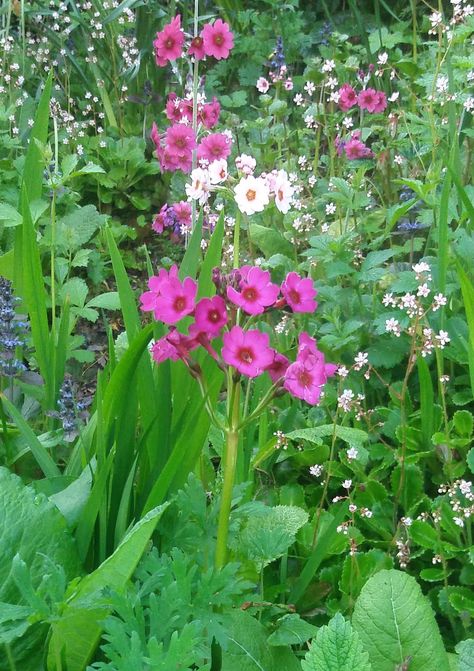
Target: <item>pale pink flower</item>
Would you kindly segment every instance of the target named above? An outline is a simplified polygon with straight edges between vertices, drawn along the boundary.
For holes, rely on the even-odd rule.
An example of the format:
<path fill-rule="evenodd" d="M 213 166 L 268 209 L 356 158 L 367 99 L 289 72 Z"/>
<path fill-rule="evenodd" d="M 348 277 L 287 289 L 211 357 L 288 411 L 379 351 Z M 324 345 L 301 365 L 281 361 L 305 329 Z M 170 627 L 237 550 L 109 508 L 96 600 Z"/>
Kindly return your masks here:
<path fill-rule="evenodd" d="M 263 94 L 264 94 L 269 90 L 270 86 L 270 84 L 267 79 L 263 77 L 259 77 L 259 78 L 256 83 L 256 87 L 259 92 Z"/>
<path fill-rule="evenodd" d="M 288 179 L 288 175 L 285 170 L 279 170 L 274 181 L 273 189 L 275 196 L 275 204 L 278 210 L 284 214 L 286 214 L 290 208 L 292 201 L 292 197 L 294 192 L 294 188 Z"/>
<path fill-rule="evenodd" d="M 226 180 L 228 176 L 228 171 L 227 162 L 225 159 L 222 159 L 211 162 L 208 168 L 209 175 L 211 184 L 217 184 L 222 182 Z"/>

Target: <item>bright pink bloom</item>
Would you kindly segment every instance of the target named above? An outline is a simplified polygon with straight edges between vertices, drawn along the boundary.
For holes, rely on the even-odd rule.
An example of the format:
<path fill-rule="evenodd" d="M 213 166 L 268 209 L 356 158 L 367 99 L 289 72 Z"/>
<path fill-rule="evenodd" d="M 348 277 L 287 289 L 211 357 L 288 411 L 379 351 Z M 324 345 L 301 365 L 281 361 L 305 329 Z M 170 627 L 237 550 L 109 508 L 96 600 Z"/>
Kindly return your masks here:
<path fill-rule="evenodd" d="M 204 127 L 208 129 L 212 129 L 218 122 L 221 108 L 219 103 L 214 96 L 212 102 L 204 104 L 199 114 L 199 118 Z"/>
<path fill-rule="evenodd" d="M 299 347 L 296 361 L 288 367 L 285 375 L 284 388 L 294 396 L 302 399 L 312 405 L 317 405 L 320 400 L 322 388 L 326 382 L 328 377 L 333 376 L 337 368 L 334 364 L 326 364 L 324 354 L 317 349 L 316 341 L 310 337 L 307 333 L 301 333 L 299 340 Z"/>
<path fill-rule="evenodd" d="M 338 91 L 339 95 L 339 99 L 338 104 L 342 111 L 347 111 L 355 105 L 356 105 L 358 100 L 357 95 L 355 91 L 349 84 L 345 83 Z"/>
<path fill-rule="evenodd" d="M 315 311 L 318 305 L 315 299 L 317 292 L 314 288 L 313 281 L 309 278 L 302 278 L 295 272 L 289 272 L 281 287 L 282 294 L 286 300 L 287 304 L 291 307 L 294 312 L 307 313 L 311 313 Z"/>
<path fill-rule="evenodd" d="M 369 113 L 373 113 L 379 104 L 378 93 L 375 89 L 369 88 L 364 90 L 363 90 L 358 94 L 357 101 L 360 109 L 366 109 Z"/>
<path fill-rule="evenodd" d="M 186 277 L 182 283 L 178 278 L 170 279 L 162 283 L 160 287 L 160 292 L 155 301 L 154 315 L 156 319 L 168 324 L 175 324 L 183 318 L 193 312 L 195 305 L 195 299 L 197 291 L 197 284 L 192 278 Z"/>
<path fill-rule="evenodd" d="M 279 287 L 271 282 L 270 277 L 270 273 L 255 266 L 248 269 L 240 283 L 239 292 L 230 285 L 227 289 L 227 298 L 235 304 L 243 309 L 247 314 L 256 315 L 264 312 L 265 308 L 274 304 L 280 291 Z"/>
<path fill-rule="evenodd" d="M 162 234 L 166 225 L 165 218 L 166 213 L 168 209 L 168 205 L 164 204 L 161 208 L 159 213 L 154 217 L 152 224 L 152 229 L 156 232 Z"/>
<path fill-rule="evenodd" d="M 364 158 L 372 156 L 371 150 L 361 141 L 352 137 L 349 141 L 344 144 L 344 150 L 348 159 L 351 160 L 355 160 Z"/>
<path fill-rule="evenodd" d="M 171 154 L 181 158 L 188 156 L 196 146 L 196 140 L 194 130 L 191 128 L 182 124 L 175 124 L 167 128 L 165 136 L 166 148 Z"/>
<path fill-rule="evenodd" d="M 380 113 L 384 111 L 386 109 L 387 105 L 387 101 L 385 93 L 382 91 L 378 91 L 377 94 L 376 98 L 377 98 L 375 107 L 374 108 L 374 113 Z"/>
<path fill-rule="evenodd" d="M 203 37 L 201 32 L 201 35 L 197 36 L 192 39 L 190 47 L 188 53 L 192 56 L 197 60 L 201 60 L 206 56 L 204 41 Z"/>
<path fill-rule="evenodd" d="M 233 35 L 229 28 L 228 24 L 219 19 L 217 19 L 213 25 L 209 24 L 205 25 L 201 33 L 204 43 L 204 50 L 206 55 L 214 57 L 218 60 L 227 58 L 230 51 L 234 46 Z"/>
<path fill-rule="evenodd" d="M 173 209 L 178 223 L 183 226 L 190 227 L 191 223 L 192 209 L 191 204 L 185 201 L 180 201 L 177 203 L 173 204 Z"/>
<path fill-rule="evenodd" d="M 228 332 L 224 333 L 223 338 L 223 347 L 221 353 L 224 360 L 227 364 L 234 367 L 238 372 L 252 378 L 260 375 L 272 364 L 274 356 L 274 352 L 269 346 L 269 335 L 256 330 L 244 331 L 240 326 L 235 326 Z"/>
<path fill-rule="evenodd" d="M 195 325 L 198 332 L 207 334 L 211 337 L 216 337 L 227 322 L 227 314 L 225 300 L 219 296 L 215 296 L 211 298 L 204 298 L 199 301 L 195 309 Z"/>
<path fill-rule="evenodd" d="M 166 336 L 155 342 L 151 348 L 151 352 L 153 360 L 157 363 L 161 363 L 166 360 L 171 359 L 172 361 L 176 361 L 180 358 L 180 354 L 174 345 L 169 342 Z"/>
<path fill-rule="evenodd" d="M 197 156 L 198 160 L 206 159 L 210 163 L 216 160 L 222 159 L 226 159 L 229 155 L 231 151 L 231 142 L 227 135 L 220 133 L 215 133 L 207 136 L 202 140 L 197 149 Z"/>
<path fill-rule="evenodd" d="M 192 128 L 181 124 L 175 124 L 167 128 L 165 136 L 165 147 L 161 149 L 161 144 L 157 151 L 158 156 L 162 169 L 172 171 L 181 170 L 188 173 L 192 167 L 192 152 L 196 147 L 195 133 Z"/>
<path fill-rule="evenodd" d="M 164 284 L 170 280 L 177 279 L 178 275 L 178 269 L 176 265 L 173 265 L 168 272 L 165 268 L 160 268 L 158 275 L 149 278 L 148 283 L 149 291 L 143 293 L 140 297 L 142 311 L 155 311 L 156 300 L 160 294 Z"/>
<path fill-rule="evenodd" d="M 177 123 L 181 121 L 183 115 L 181 109 L 181 104 L 182 102 L 174 92 L 171 92 L 168 97 L 166 105 L 166 115 L 169 120 Z"/>
<path fill-rule="evenodd" d="M 271 365 L 267 367 L 266 372 L 270 375 L 271 379 L 274 384 L 284 376 L 289 365 L 289 361 L 287 357 L 275 351 L 274 352 L 274 357 L 273 361 Z"/>
<path fill-rule="evenodd" d="M 184 34 L 181 28 L 181 18 L 178 14 L 171 22 L 164 27 L 162 31 L 158 33 L 153 43 L 157 65 L 164 67 L 170 61 L 175 60 L 181 56 L 184 40 Z"/>

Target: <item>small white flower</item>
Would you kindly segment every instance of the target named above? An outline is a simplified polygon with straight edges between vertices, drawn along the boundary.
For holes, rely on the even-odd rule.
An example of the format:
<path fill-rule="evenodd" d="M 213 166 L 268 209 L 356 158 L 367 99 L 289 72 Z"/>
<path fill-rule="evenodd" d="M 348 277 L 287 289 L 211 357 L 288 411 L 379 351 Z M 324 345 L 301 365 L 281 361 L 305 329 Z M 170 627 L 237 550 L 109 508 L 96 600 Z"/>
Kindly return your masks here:
<path fill-rule="evenodd" d="M 294 189 L 289 180 L 286 171 L 280 170 L 277 174 L 274 184 L 275 204 L 278 210 L 284 214 L 288 212 L 291 206 Z"/>
<path fill-rule="evenodd" d="M 297 93 L 294 97 L 293 99 L 294 103 L 298 106 L 300 106 L 302 105 L 304 100 L 302 95 L 301 93 Z"/>
<path fill-rule="evenodd" d="M 308 80 L 305 84 L 304 89 L 310 96 L 315 92 L 316 88 L 315 84 L 313 82 L 309 81 Z"/>
<path fill-rule="evenodd" d="M 323 469 L 323 466 L 321 465 L 314 465 L 309 468 L 309 470 L 310 474 L 315 477 L 320 477 L 322 473 Z"/>
<path fill-rule="evenodd" d="M 326 215 L 336 214 L 335 213 L 337 208 L 335 204 L 336 203 L 331 202 L 327 204 L 325 208 Z"/>
<path fill-rule="evenodd" d="M 387 333 L 393 333 L 396 337 L 400 337 L 401 333 L 400 325 L 399 324 L 398 320 L 392 318 L 385 321 L 385 329 Z"/>
<path fill-rule="evenodd" d="M 269 202 L 269 188 L 266 182 L 262 177 L 256 178 L 251 175 L 241 179 L 234 190 L 236 203 L 241 212 L 250 215 L 263 211 L 265 207 Z"/>
<path fill-rule="evenodd" d="M 347 450 L 346 455 L 349 461 L 357 459 L 358 454 L 358 450 L 356 448 L 352 447 Z"/>
<path fill-rule="evenodd" d="M 385 52 L 379 53 L 377 61 L 379 65 L 384 65 L 387 63 L 388 59 L 388 54 Z"/>
<path fill-rule="evenodd" d="M 222 182 L 226 180 L 228 176 L 228 171 L 227 162 L 224 158 L 211 162 L 208 168 L 209 176 L 211 184 L 217 184 Z"/>
<path fill-rule="evenodd" d="M 266 78 L 262 77 L 261 77 L 257 80 L 256 85 L 256 87 L 259 92 L 263 94 L 264 94 L 269 90 L 270 86 L 270 84 Z"/>
<path fill-rule="evenodd" d="M 352 484 L 352 480 L 351 479 L 347 479 L 343 481 L 342 486 L 343 488 L 348 490 L 351 488 Z"/>
<path fill-rule="evenodd" d="M 189 200 L 197 200 L 201 205 L 205 204 L 209 197 L 209 193 L 211 185 L 208 171 L 201 168 L 196 168 L 191 173 L 191 184 L 186 184 L 185 190 Z"/>

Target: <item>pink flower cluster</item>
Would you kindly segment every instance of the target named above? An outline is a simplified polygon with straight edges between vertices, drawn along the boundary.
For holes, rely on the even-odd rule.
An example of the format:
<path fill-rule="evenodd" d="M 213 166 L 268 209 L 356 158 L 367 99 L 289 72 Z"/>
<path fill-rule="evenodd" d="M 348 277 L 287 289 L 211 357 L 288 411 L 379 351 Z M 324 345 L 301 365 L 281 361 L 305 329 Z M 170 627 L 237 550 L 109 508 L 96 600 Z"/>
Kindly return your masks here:
<path fill-rule="evenodd" d="M 182 123 L 186 125 L 192 123 L 193 117 L 193 101 L 189 98 L 180 98 L 173 92 L 169 94 L 166 106 L 166 115 L 169 120 L 175 123 Z M 205 128 L 210 130 L 218 123 L 220 112 L 220 104 L 214 96 L 212 102 L 206 103 L 202 103 L 198 101 L 197 110 L 197 117 L 198 123 L 202 124 Z"/>
<path fill-rule="evenodd" d="M 355 160 L 365 158 L 369 158 L 373 156 L 372 152 L 361 140 L 361 131 L 354 131 L 351 135 L 349 141 L 344 141 L 337 137 L 335 141 L 335 145 L 339 156 L 341 156 L 344 152 L 349 160 Z"/>
<path fill-rule="evenodd" d="M 298 352 L 294 363 L 271 347 L 269 335 L 257 329 L 246 329 L 242 322 L 244 315 L 255 316 L 271 309 L 280 309 L 287 306 L 294 312 L 311 313 L 317 308 L 316 293 L 311 278 L 302 278 L 295 272 L 289 273 L 281 286 L 273 283 L 269 272 L 254 266 L 245 266 L 224 276 L 219 269 L 214 269 L 213 280 L 217 290 L 217 295 L 200 299 L 196 303 L 197 283 L 191 278 L 179 279 L 177 266 L 173 266 L 169 272 L 163 269 L 149 280 L 149 290 L 141 295 L 141 310 L 153 312 L 154 318 L 171 326 L 167 335 L 155 342 L 152 348 L 153 359 L 158 363 L 170 359 L 174 361 L 181 359 L 191 368 L 190 352 L 200 346 L 204 347 L 220 364 L 233 367 L 237 372 L 252 379 L 267 372 L 276 388 L 282 387 L 294 396 L 314 405 L 319 403 L 322 387 L 330 376 L 334 375 L 337 366 L 325 362 L 324 354 L 317 349 L 316 341 L 306 333 L 300 333 Z M 175 329 L 175 325 L 183 318 L 192 316 L 194 320 L 186 336 Z M 220 356 L 216 350 L 220 343 L 210 342 L 221 337 L 222 341 Z"/>
<path fill-rule="evenodd" d="M 190 204 L 185 201 L 181 201 L 172 205 L 164 204 L 157 215 L 155 215 L 152 224 L 152 229 L 156 232 L 161 234 L 165 229 L 169 229 L 174 235 L 182 235 L 185 231 L 191 227 L 191 217 L 192 209 Z"/>
<path fill-rule="evenodd" d="M 381 113 L 386 109 L 387 105 L 386 94 L 382 91 L 378 91 L 372 88 L 366 88 L 357 93 L 354 88 L 347 83 L 344 83 L 338 92 L 338 103 L 341 110 L 346 112 L 357 104 L 361 110 L 366 110 L 370 113 Z"/>
<path fill-rule="evenodd" d="M 205 25 L 199 36 L 192 38 L 189 43 L 188 54 L 197 60 L 201 60 L 207 57 L 212 57 L 217 60 L 226 59 L 234 45 L 232 33 L 229 28 L 228 24 L 218 18 L 213 24 L 209 23 Z M 183 55 L 186 37 L 181 25 L 181 15 L 176 15 L 169 24 L 165 25 L 162 31 L 158 32 L 153 44 L 157 66 L 164 67 L 170 61 L 175 61 Z"/>

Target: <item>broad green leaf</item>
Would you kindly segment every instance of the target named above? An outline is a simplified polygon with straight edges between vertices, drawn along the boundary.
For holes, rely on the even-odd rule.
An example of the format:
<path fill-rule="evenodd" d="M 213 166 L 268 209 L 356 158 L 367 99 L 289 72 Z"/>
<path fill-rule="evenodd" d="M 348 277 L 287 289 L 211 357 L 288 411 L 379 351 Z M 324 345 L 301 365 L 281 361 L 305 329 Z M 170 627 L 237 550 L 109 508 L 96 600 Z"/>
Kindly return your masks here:
<path fill-rule="evenodd" d="M 358 635 L 352 628 L 350 623 L 343 618 L 342 614 L 338 613 L 332 619 L 327 626 L 321 627 L 312 642 L 309 650 L 302 662 L 302 671 L 371 671 L 372 669 L 367 652 L 365 651 Z"/>
<path fill-rule="evenodd" d="M 87 205 L 78 208 L 65 216 L 56 223 L 57 228 L 56 235 L 58 249 L 75 252 L 88 242 L 105 221 L 106 217 L 98 212 L 94 205 Z"/>
<path fill-rule="evenodd" d="M 224 621 L 228 632 L 228 645 L 222 656 L 222 671 L 274 671 L 281 669 L 287 671 L 301 671 L 299 663 L 289 647 L 277 647 L 269 646 L 267 640 L 267 633 L 265 627 L 248 613 L 238 610 L 226 616 Z"/>
<path fill-rule="evenodd" d="M 162 514 L 168 505 L 167 503 L 152 510 L 134 526 L 124 538 L 113 554 L 94 571 L 73 587 L 73 591 L 59 620 L 53 623 L 48 652 L 48 671 L 56 671 L 56 656 L 59 651 L 64 657 L 68 671 L 84 671 L 94 652 L 100 639 L 102 629 L 101 624 L 110 611 L 104 592 L 105 589 L 121 592 L 125 587 L 137 565 Z"/>
<path fill-rule="evenodd" d="M 107 293 L 99 294 L 87 302 L 87 307 L 99 308 L 113 310 L 120 310 L 120 301 L 118 292 L 109 292 Z"/>
<path fill-rule="evenodd" d="M 21 224 L 23 219 L 21 214 L 14 207 L 7 203 L 0 203 L 0 220 L 3 224 L 4 227 L 13 227 L 17 226 Z"/>
<path fill-rule="evenodd" d="M 10 473 L 7 469 L 0 468 L 0 601 L 12 604 L 5 609 L 0 607 L 0 619 L 9 618 L 20 619 L 21 610 L 15 611 L 15 606 L 24 606 L 25 602 L 13 578 L 13 563 L 15 555 L 19 556 L 27 569 L 29 582 L 34 589 L 39 586 L 44 576 L 50 569 L 50 562 L 63 566 L 67 579 L 77 576 L 81 569 L 73 538 L 66 526 L 65 520 L 56 508 L 43 494 L 39 494 L 30 487 L 25 487 L 19 477 Z M 38 661 L 33 665 L 34 652 L 45 636 L 44 627 L 37 625 L 17 629 L 17 638 L 11 643 L 12 653 L 18 670 L 31 671 L 38 669 Z M 11 669 L 5 655 L 4 647 L 0 645 L 0 669 Z M 0 641 L 2 635 L 0 626 Z"/>
<path fill-rule="evenodd" d="M 449 664 L 442 640 L 431 606 L 414 578 L 400 571 L 392 570 L 382 570 L 369 580 L 363 588 L 355 606 L 352 623 L 369 655 L 372 666 L 378 671 L 394 671 L 395 666 L 402 664 L 411 656 L 410 671 L 449 671 Z"/>
<path fill-rule="evenodd" d="M 474 639 L 468 639 L 458 643 L 455 649 L 459 656 L 458 663 L 458 671 L 474 671 Z"/>
<path fill-rule="evenodd" d="M 316 627 L 302 619 L 298 614 L 293 613 L 282 616 L 277 622 L 277 629 L 268 637 L 268 644 L 272 646 L 279 646 L 300 645 L 304 643 L 315 635 L 317 631 Z"/>
<path fill-rule="evenodd" d="M 276 228 L 272 228 L 256 224 L 249 224 L 249 230 L 251 242 L 259 247 L 265 255 L 268 258 L 276 254 L 280 253 L 286 256 L 292 257 L 294 253 L 293 245 L 287 240 L 283 236 Z"/>

